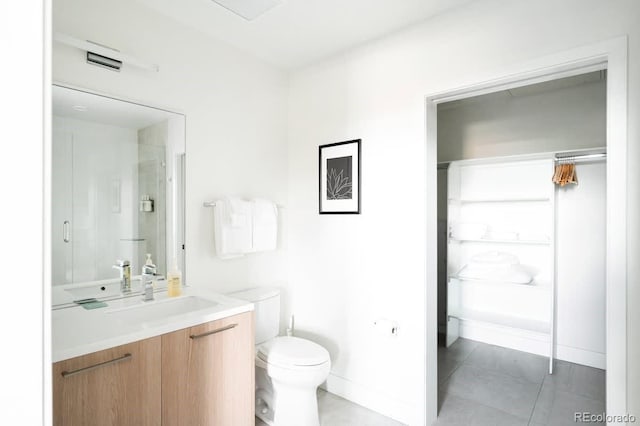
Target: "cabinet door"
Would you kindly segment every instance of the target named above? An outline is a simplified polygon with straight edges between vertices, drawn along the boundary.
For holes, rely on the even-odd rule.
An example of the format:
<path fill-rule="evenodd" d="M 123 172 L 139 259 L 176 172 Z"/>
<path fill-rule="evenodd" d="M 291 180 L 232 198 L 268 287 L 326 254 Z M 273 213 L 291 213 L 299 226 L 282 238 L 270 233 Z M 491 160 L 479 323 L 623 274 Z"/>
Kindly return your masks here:
<path fill-rule="evenodd" d="M 167 334 L 162 336 L 162 426 L 253 426 L 255 422 L 254 415 L 254 331 L 253 312 L 248 312 Z"/>
<path fill-rule="evenodd" d="M 136 426 L 156 426 L 161 424 L 161 336 L 129 344 L 62 361 L 53 364 L 53 409 L 54 425 L 59 426 L 99 426 L 103 425 Z"/>

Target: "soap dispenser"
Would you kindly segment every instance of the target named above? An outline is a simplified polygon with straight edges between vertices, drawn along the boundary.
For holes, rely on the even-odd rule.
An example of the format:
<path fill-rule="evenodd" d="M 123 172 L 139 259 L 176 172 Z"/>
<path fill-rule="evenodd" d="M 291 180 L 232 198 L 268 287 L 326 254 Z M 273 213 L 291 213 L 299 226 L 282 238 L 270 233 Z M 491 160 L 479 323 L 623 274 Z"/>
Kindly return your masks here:
<path fill-rule="evenodd" d="M 174 257 L 172 270 L 168 274 L 167 278 L 168 284 L 168 296 L 173 297 L 180 296 L 182 292 L 182 275 L 180 270 L 178 269 L 177 258 Z"/>
<path fill-rule="evenodd" d="M 142 272 L 141 272 L 143 276 L 148 275 L 155 275 L 157 271 L 156 265 L 153 262 L 151 258 L 151 254 L 147 252 L 146 256 L 147 256 L 145 263 L 142 267 Z"/>

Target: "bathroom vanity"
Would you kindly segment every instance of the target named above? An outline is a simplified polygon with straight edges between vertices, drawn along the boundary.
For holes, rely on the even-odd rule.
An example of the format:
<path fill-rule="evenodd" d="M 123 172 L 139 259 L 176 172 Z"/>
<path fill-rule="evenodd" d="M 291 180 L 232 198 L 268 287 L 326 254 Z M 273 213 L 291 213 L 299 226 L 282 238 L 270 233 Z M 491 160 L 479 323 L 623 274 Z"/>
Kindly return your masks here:
<path fill-rule="evenodd" d="M 51 282 L 52 314 L 52 346 L 53 424 L 57 426 L 116 425 L 187 425 L 254 426 L 254 308 L 252 303 L 189 287 L 183 287 L 183 295 L 171 298 L 167 295 L 167 264 L 173 258 L 185 277 L 184 207 L 186 154 L 184 114 L 128 102 L 57 84 L 52 89 L 52 268 Z"/>
<path fill-rule="evenodd" d="M 95 309 L 86 309 L 80 306 L 57 309 L 52 312 L 53 336 L 53 425 L 254 425 L 254 315 L 252 304 L 214 293 L 185 288 L 184 296 L 169 299 L 165 293 L 157 294 L 154 302 L 143 302 L 139 295 L 107 302 L 108 306 Z"/>
<path fill-rule="evenodd" d="M 250 425 L 254 425 L 254 304 L 186 286 L 182 296 L 169 298 L 166 291 L 169 260 L 173 259 L 185 278 L 184 204 L 186 163 L 185 115 L 163 109 L 125 101 L 56 83 L 52 88 L 52 187 L 51 222 L 52 376 L 54 425 Z"/>

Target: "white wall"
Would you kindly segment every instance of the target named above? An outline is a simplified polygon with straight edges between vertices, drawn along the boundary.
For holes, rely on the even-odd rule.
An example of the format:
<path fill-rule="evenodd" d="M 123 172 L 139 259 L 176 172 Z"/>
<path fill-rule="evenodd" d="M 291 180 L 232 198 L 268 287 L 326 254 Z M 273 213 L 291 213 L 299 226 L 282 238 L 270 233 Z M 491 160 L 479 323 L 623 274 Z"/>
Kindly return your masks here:
<path fill-rule="evenodd" d="M 606 134 L 606 79 L 592 82 L 530 94 L 518 94 L 519 90 L 514 90 L 515 97 L 508 90 L 477 97 L 464 101 L 457 106 L 443 104 L 438 107 L 438 162 L 488 157 L 572 150 L 605 146 Z M 556 84 L 549 84 L 552 88 Z"/>
<path fill-rule="evenodd" d="M 10 259 L 11 266 L 4 274 L 6 284 L 24 282 L 25 271 L 35 278 L 12 293 L 24 300 L 29 300 L 28 306 L 16 302 L 18 297 L 4 297 L 0 303 L 0 318 L 3 324 L 3 337 L 22 350 L 1 352 L 0 363 L 11 367 L 6 370 L 0 385 L 0 394 L 4 402 L 0 415 L 0 424 L 41 424 L 44 416 L 51 415 L 51 403 L 42 400 L 43 392 L 50 388 L 51 367 L 48 343 L 50 336 L 50 316 L 43 307 L 50 303 L 50 293 L 43 289 L 40 276 L 51 273 L 49 248 L 43 244 L 43 236 L 50 231 L 50 220 L 43 219 L 43 210 L 52 213 L 46 202 L 48 196 L 44 190 L 45 179 L 50 182 L 49 168 L 43 168 L 45 153 L 42 141 L 50 128 L 50 117 L 45 117 L 43 84 L 43 67 L 46 60 L 44 42 L 43 13 L 44 3 L 2 4 L 0 16 L 0 37 L 11 41 L 3 45 L 3 56 L 0 62 L 4 69 L 2 76 L 3 86 L 0 101 L 0 115 L 11 118 L 3 121 L 2 131 L 6 142 L 12 141 L 10 153 L 0 170 L 2 193 L 6 203 L 3 212 L 4 223 L 12 225 L 3 227 L 3 241 L 12 243 L 2 245 L 1 258 Z M 21 66 L 7 67 L 12 60 Z"/>
<path fill-rule="evenodd" d="M 107 45 L 160 66 L 160 72 L 154 73 L 125 66 L 119 73 L 88 65 L 80 50 L 53 43 L 53 80 L 108 94 L 117 97 L 184 113 L 186 117 L 186 274 L 189 285 L 210 287 L 221 292 L 242 288 L 251 283 L 260 285 L 286 281 L 285 251 L 251 255 L 239 260 L 221 261 L 214 258 L 212 210 L 201 207 L 203 202 L 225 195 L 258 196 L 286 205 L 287 183 L 286 114 L 286 78 L 285 74 L 233 48 L 209 38 L 135 2 L 120 0 L 106 2 L 95 0 L 56 0 L 53 4 L 53 30 Z"/>
<path fill-rule="evenodd" d="M 289 227 L 290 276 L 298 329 L 320 336 L 330 349 L 334 363 L 328 386 L 381 411 L 407 421 L 425 404 L 415 399 L 422 379 L 416 372 L 423 359 L 425 341 L 422 317 L 426 265 L 425 130 L 425 96 L 506 74 L 518 64 L 556 52 L 626 34 L 629 38 L 629 158 L 639 158 L 640 110 L 640 4 L 630 0 L 606 2 L 569 0 L 561 2 L 546 0 L 538 2 L 491 0 L 474 2 L 409 29 L 297 72 L 292 78 L 289 102 Z M 362 214 L 358 216 L 318 216 L 317 211 L 317 145 L 358 138 L 362 138 Z M 628 279 L 628 405 L 633 414 L 640 413 L 640 289 L 636 284 L 640 276 L 640 267 L 634 260 L 640 256 L 639 238 L 629 237 Z M 629 236 L 639 236 L 639 169 L 629 167 Z M 400 335 L 392 341 L 373 334 L 372 321 L 382 315 L 399 321 Z"/>
<path fill-rule="evenodd" d="M 576 164 L 576 171 L 579 184 L 556 188 L 556 298 L 556 354 L 557 358 L 605 369 L 606 351 L 606 262 L 606 166 L 604 162 Z"/>

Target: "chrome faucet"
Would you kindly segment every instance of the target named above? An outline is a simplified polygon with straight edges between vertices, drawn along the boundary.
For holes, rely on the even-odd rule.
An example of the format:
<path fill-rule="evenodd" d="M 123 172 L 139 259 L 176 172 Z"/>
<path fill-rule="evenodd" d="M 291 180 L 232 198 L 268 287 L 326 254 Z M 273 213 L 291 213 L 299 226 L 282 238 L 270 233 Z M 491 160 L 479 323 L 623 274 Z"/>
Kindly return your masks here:
<path fill-rule="evenodd" d="M 112 268 L 120 270 L 120 279 L 121 283 L 120 287 L 121 293 L 131 293 L 131 275 L 130 262 L 127 260 L 117 260 L 117 263 Z"/>
<path fill-rule="evenodd" d="M 154 300 L 153 285 L 153 280 L 156 275 L 157 271 L 156 266 L 150 262 L 150 256 L 148 253 L 147 257 L 149 262 L 144 264 L 142 268 L 141 280 L 142 288 L 143 301 L 150 301 Z"/>

